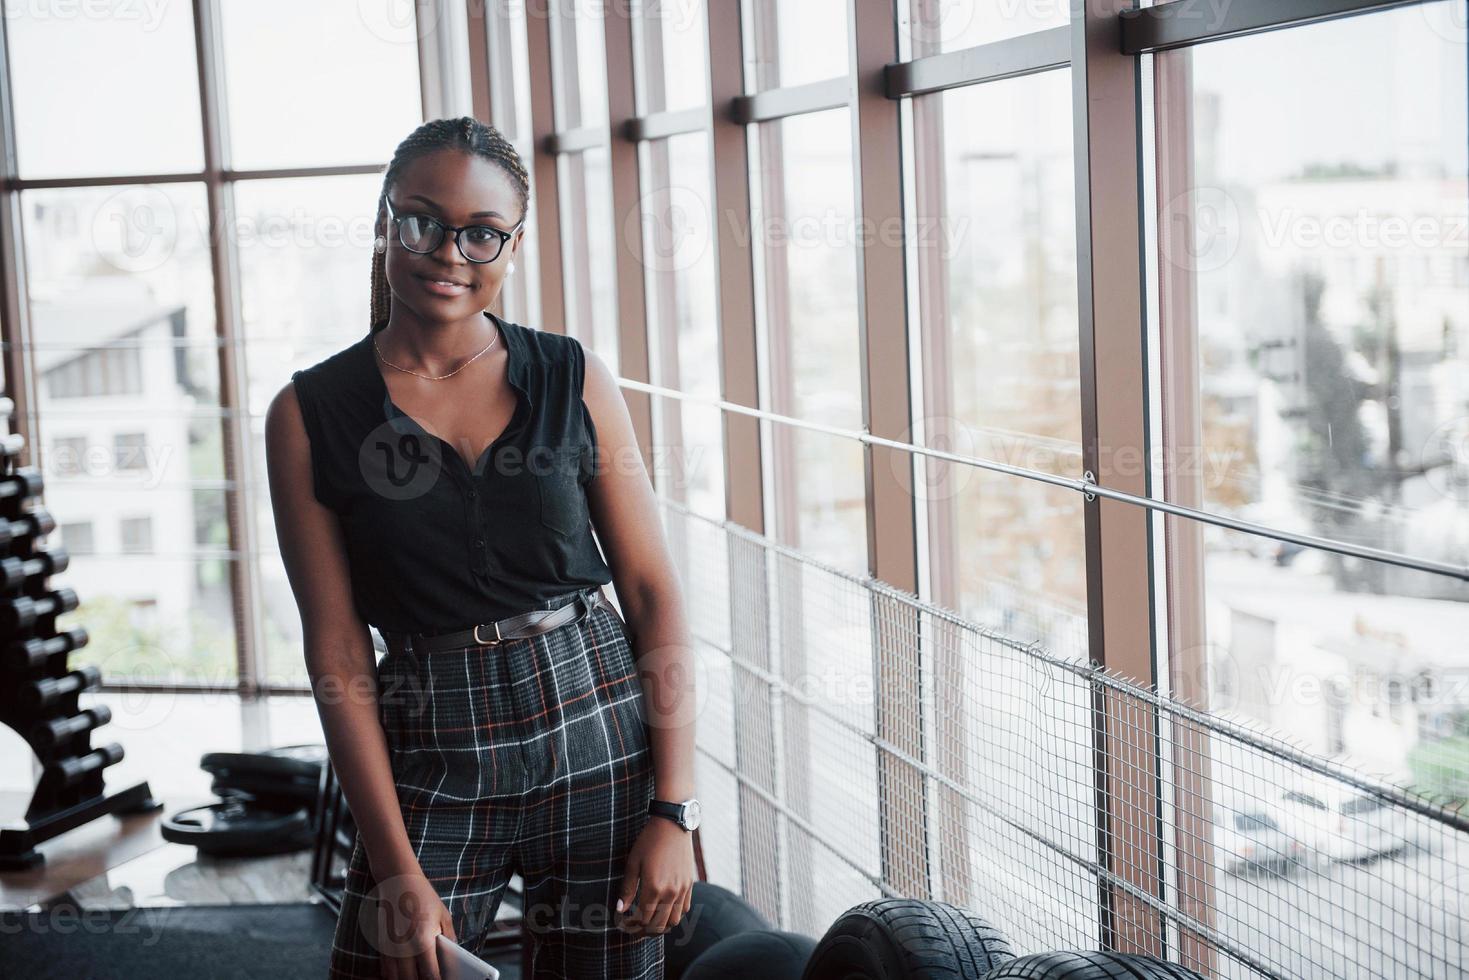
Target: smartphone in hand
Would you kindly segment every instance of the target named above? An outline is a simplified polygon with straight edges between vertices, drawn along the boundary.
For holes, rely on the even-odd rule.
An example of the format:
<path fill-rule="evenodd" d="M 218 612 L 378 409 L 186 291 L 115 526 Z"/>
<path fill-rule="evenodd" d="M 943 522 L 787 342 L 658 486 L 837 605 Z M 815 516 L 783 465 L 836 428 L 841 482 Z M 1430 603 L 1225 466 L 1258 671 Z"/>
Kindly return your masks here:
<path fill-rule="evenodd" d="M 474 955 L 443 933 L 439 933 L 436 938 L 439 969 L 442 980 L 498 980 L 500 973 L 496 968 Z"/>

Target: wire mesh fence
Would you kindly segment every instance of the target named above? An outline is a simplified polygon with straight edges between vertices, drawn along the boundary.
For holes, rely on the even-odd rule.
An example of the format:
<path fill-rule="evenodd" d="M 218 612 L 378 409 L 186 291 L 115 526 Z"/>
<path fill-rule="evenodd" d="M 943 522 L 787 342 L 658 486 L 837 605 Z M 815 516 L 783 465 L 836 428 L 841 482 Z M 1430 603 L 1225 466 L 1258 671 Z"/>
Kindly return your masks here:
<path fill-rule="evenodd" d="M 664 500 L 664 520 L 684 578 L 696 648 L 699 695 L 697 778 L 706 813 L 701 835 L 710 879 L 738 891 L 780 927 L 819 937 L 842 911 L 872 897 L 901 896 L 950 901 L 989 918 L 1020 951 L 1102 947 L 1155 954 L 1219 977 L 1452 977 L 1469 973 L 1465 920 L 1469 896 L 1469 814 L 1318 757 L 1243 720 L 1198 710 L 1083 663 L 1010 638 L 871 579 L 857 578 L 733 525 L 710 520 Z"/>

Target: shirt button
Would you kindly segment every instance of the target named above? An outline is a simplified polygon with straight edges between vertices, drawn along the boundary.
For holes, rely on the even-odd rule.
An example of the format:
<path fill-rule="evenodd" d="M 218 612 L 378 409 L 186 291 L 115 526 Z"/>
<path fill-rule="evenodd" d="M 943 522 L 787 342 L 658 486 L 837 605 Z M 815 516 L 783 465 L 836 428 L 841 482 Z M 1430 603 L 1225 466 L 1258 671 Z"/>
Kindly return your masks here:
<path fill-rule="evenodd" d="M 484 547 L 484 541 L 481 537 L 481 539 L 476 539 L 475 543 L 476 547 Z"/>
<path fill-rule="evenodd" d="M 468 492 L 468 496 L 472 499 L 477 496 L 477 491 L 474 489 L 470 489 Z"/>

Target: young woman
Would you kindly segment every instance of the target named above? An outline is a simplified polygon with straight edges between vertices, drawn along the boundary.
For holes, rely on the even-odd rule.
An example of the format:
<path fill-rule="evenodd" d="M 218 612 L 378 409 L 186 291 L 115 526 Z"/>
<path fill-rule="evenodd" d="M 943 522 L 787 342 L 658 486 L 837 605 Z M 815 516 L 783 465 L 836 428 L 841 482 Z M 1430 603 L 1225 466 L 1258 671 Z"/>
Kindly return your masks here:
<path fill-rule="evenodd" d="M 675 573 L 621 392 L 605 363 L 573 338 L 525 327 L 489 313 L 521 246 L 529 192 L 528 175 L 512 146 L 493 128 L 466 117 L 426 122 L 399 145 L 383 177 L 373 255 L 371 329 L 360 339 L 295 375 L 273 400 L 266 419 L 267 467 L 280 549 L 303 622 L 306 660 L 330 756 L 358 829 L 331 957 L 331 977 L 437 978 L 434 937 L 441 932 L 475 952 L 489 929 L 510 875 L 522 876 L 536 978 L 662 978 L 663 936 L 688 910 L 694 875 L 693 692 L 688 689 L 690 639 Z M 377 664 L 368 625 L 381 631 L 389 653 Z M 626 622 L 601 591 L 614 582 Z"/>

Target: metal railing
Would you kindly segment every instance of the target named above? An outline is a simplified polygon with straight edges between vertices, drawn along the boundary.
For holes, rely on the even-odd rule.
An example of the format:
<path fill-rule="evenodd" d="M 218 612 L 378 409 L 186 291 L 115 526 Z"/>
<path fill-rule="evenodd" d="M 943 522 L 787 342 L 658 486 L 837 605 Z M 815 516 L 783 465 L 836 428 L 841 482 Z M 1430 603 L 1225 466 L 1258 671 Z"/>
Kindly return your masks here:
<path fill-rule="evenodd" d="M 1119 678 L 1094 664 L 1060 657 L 876 581 L 835 569 L 732 523 L 713 521 L 661 497 L 664 520 L 687 589 L 698 671 L 698 787 L 705 804 L 705 859 L 710 879 L 739 891 L 780 927 L 819 937 L 842 910 L 867 899 L 893 894 L 954 902 L 989 918 L 1023 951 L 1120 945 L 1149 951 L 1220 977 L 1459 976 L 1469 969 L 1469 817 L 1449 805 L 1316 755 L 1245 720 L 1206 711 Z M 1129 800 L 1159 802 L 1156 812 L 1126 806 Z M 912 679 L 894 699 L 893 677 Z"/>

